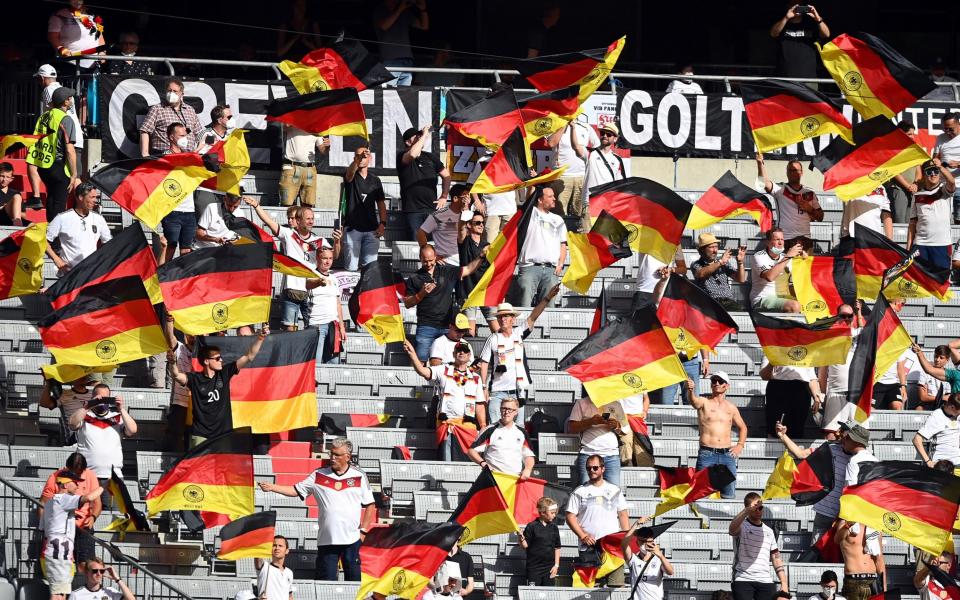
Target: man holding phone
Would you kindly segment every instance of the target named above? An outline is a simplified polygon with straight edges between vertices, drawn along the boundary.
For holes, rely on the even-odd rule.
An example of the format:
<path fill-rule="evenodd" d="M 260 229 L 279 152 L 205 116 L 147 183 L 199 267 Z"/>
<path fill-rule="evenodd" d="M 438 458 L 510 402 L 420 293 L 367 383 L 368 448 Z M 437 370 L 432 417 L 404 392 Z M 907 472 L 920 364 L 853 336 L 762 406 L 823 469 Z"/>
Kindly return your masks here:
<path fill-rule="evenodd" d="M 735 301 L 733 289 L 730 283 L 731 278 L 738 283 L 745 283 L 747 279 L 745 268 L 746 245 L 727 249 L 718 258 L 719 248 L 719 240 L 713 235 L 709 233 L 703 233 L 698 236 L 697 246 L 700 258 L 691 265 L 695 280 L 705 290 L 712 299 L 716 301 L 728 311 L 739 311 L 744 309 Z"/>
<path fill-rule="evenodd" d="M 787 3 L 789 7 L 784 16 L 772 25 L 769 33 L 771 37 L 778 40 L 779 44 L 776 74 L 781 77 L 802 78 L 816 78 L 819 59 L 819 55 L 814 44 L 819 40 L 827 40 L 830 36 L 830 30 L 813 5 L 807 4 L 798 4 L 792 0 Z"/>

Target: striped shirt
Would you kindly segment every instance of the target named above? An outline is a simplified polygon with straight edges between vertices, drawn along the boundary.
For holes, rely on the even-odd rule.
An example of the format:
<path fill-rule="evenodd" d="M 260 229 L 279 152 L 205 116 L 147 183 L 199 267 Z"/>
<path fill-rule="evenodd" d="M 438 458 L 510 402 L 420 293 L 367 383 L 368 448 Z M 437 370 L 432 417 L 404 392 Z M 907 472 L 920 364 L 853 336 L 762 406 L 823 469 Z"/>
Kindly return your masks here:
<path fill-rule="evenodd" d="M 734 536 L 734 581 L 746 581 L 764 583 L 771 583 L 771 554 L 779 550 L 778 541 L 772 529 L 765 524 L 755 525 L 747 520 L 743 521 L 739 535 Z"/>
<path fill-rule="evenodd" d="M 193 107 L 182 101 L 180 107 L 175 109 L 166 104 L 162 104 L 151 106 L 139 129 L 140 132 L 149 134 L 149 150 L 151 155 L 160 156 L 166 153 L 170 148 L 169 140 L 166 131 L 168 126 L 173 123 L 182 123 L 187 129 L 187 137 L 190 141 L 188 148 L 195 148 L 200 134 L 203 128 Z"/>
<path fill-rule="evenodd" d="M 840 505 L 840 498 L 844 485 L 847 465 L 852 456 L 843 451 L 839 443 L 829 443 L 832 456 L 834 472 L 834 486 L 828 495 L 816 503 L 813 507 L 814 512 L 831 518 L 835 518 L 839 515 Z"/>

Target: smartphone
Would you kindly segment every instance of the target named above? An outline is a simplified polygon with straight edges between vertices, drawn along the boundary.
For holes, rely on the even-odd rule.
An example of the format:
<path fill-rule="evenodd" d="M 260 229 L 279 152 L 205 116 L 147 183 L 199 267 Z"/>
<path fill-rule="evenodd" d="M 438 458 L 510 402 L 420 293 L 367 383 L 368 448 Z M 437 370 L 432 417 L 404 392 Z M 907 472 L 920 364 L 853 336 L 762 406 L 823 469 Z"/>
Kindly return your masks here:
<path fill-rule="evenodd" d="M 333 229 L 335 230 L 340 229 L 340 225 L 341 221 L 339 218 L 335 218 L 333 222 Z"/>
<path fill-rule="evenodd" d="M 797 6 L 795 10 L 796 14 L 809 14 L 811 11 L 811 7 L 808 5 L 802 5 L 802 4 Z"/>
<path fill-rule="evenodd" d="M 607 412 L 606 412 L 601 415 L 604 420 L 608 420 L 610 417 L 611 413 Z"/>
<path fill-rule="evenodd" d="M 495 582 L 486 582 L 485 585 L 485 590 L 488 594 L 493 595 L 495 595 L 496 591 L 496 587 Z"/>

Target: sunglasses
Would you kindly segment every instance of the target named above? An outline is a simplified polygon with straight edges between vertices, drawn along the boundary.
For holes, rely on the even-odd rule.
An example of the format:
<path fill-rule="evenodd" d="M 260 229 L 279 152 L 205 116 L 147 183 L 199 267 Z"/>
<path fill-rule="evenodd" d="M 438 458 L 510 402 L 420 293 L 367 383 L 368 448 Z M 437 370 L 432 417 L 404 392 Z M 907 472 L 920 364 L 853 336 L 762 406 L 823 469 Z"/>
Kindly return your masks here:
<path fill-rule="evenodd" d="M 469 354 L 470 352 L 470 350 L 466 349 L 456 349 L 454 352 L 458 354 L 461 353 L 465 354 Z"/>
<path fill-rule="evenodd" d="M 940 170 L 937 168 L 931 168 L 929 169 L 924 170 L 924 174 L 928 176 L 940 175 Z"/>
<path fill-rule="evenodd" d="M 104 574 L 106 571 L 106 569 L 88 569 L 91 573 L 96 574 Z"/>
<path fill-rule="evenodd" d="M 588 466 L 585 468 L 589 471 L 599 471 L 603 469 L 605 467 L 601 466 Z"/>
<path fill-rule="evenodd" d="M 850 313 L 841 313 L 837 316 L 841 319 L 846 320 L 851 320 L 854 318 L 854 314 Z"/>
<path fill-rule="evenodd" d="M 617 134 L 607 131 L 600 131 L 599 134 L 600 137 L 608 136 L 609 137 L 617 137 Z"/>
<path fill-rule="evenodd" d="M 482 226 L 484 225 L 484 221 L 471 221 L 471 225 L 478 226 Z"/>
<path fill-rule="evenodd" d="M 219 356 L 208 357 L 208 360 L 221 361 L 222 361 L 222 357 L 221 355 L 217 355 Z"/>
<path fill-rule="evenodd" d="M 722 385 L 727 383 L 727 382 L 721 379 L 717 378 L 711 378 L 710 383 L 713 385 Z"/>

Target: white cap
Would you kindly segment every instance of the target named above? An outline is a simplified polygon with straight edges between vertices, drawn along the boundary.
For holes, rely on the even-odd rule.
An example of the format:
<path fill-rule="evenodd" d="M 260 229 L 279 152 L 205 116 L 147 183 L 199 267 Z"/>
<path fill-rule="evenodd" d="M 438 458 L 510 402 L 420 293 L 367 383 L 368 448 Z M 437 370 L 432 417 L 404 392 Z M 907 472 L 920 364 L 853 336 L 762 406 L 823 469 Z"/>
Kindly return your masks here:
<path fill-rule="evenodd" d="M 51 64 L 45 64 L 40 66 L 35 76 L 50 78 L 56 78 L 57 74 L 56 70 Z"/>
<path fill-rule="evenodd" d="M 715 371 L 710 374 L 710 378 L 717 377 L 721 379 L 728 384 L 730 383 L 730 379 L 728 374 L 724 371 Z"/>

